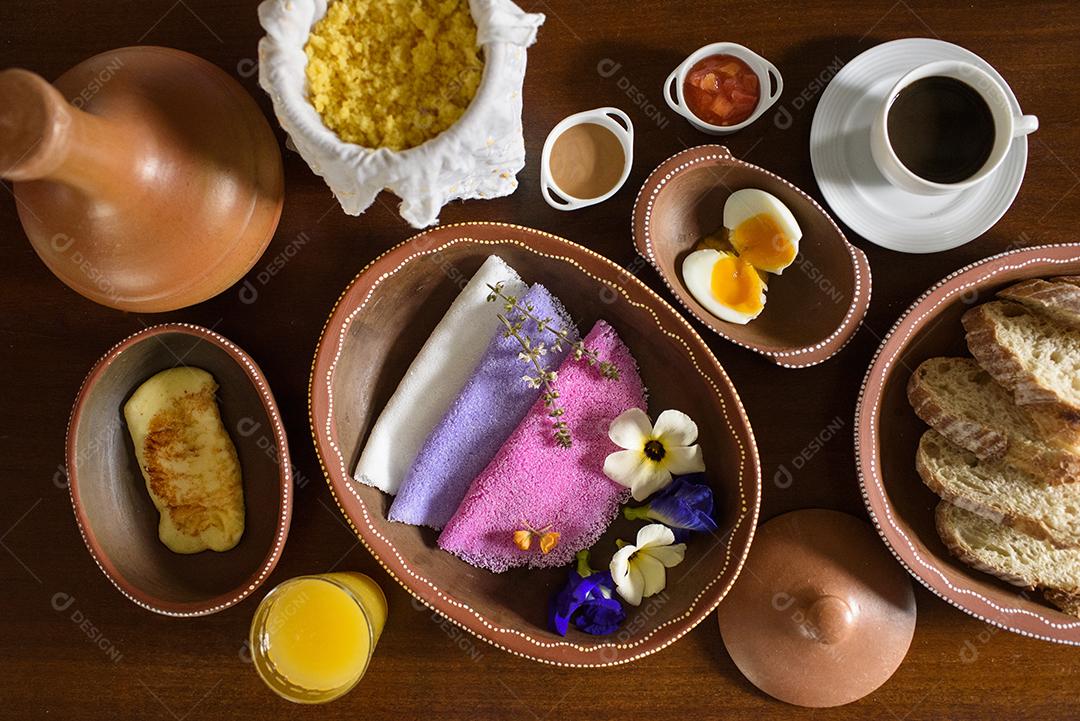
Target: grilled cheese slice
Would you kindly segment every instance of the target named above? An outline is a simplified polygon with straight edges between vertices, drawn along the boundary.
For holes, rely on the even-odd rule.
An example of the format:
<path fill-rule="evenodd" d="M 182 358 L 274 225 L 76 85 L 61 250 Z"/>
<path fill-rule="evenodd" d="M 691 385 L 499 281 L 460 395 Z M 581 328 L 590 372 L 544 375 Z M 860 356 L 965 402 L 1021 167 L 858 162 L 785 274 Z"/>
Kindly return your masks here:
<path fill-rule="evenodd" d="M 218 386 L 210 373 L 194 367 L 177 367 L 158 373 L 140 385 L 124 406 L 124 414 L 149 495 L 160 514 L 159 539 L 175 553 L 190 554 L 206 550 L 227 551 L 238 543 L 244 531 L 245 514 L 240 467 L 235 447 L 223 424 L 215 396 Z"/>

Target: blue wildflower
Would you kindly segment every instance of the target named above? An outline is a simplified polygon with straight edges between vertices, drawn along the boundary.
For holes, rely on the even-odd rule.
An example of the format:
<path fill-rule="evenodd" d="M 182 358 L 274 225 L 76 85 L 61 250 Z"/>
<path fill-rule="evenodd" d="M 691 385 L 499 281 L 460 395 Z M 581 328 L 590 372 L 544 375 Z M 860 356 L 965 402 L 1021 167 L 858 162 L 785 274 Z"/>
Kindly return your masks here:
<path fill-rule="evenodd" d="M 567 584 L 552 600 L 549 610 L 549 628 L 560 635 L 565 636 L 571 622 L 581 630 L 592 635 L 605 635 L 614 632 L 625 619 L 626 615 L 621 603 L 613 595 L 615 586 L 609 571 L 595 571 L 589 567 L 587 549 L 577 553 L 577 567 L 570 570 Z"/>
<path fill-rule="evenodd" d="M 703 483 L 704 473 L 695 473 L 676 477 L 672 483 L 654 495 L 648 504 L 637 507 L 624 507 L 624 516 L 631 520 L 652 520 L 663 524 L 672 529 L 678 542 L 684 542 L 692 532 L 715 531 L 718 527 L 713 515 L 714 500 L 711 488 Z"/>

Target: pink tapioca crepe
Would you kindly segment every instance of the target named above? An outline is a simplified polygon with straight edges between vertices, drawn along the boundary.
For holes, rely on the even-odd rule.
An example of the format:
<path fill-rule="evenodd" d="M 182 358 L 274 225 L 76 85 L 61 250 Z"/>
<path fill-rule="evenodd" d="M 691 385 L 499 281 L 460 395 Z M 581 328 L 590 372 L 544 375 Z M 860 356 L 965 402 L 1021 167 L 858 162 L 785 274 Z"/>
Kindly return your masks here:
<path fill-rule="evenodd" d="M 577 552 L 594 544 L 617 514 L 619 505 L 629 498 L 629 489 L 607 478 L 602 471 L 606 456 L 618 449 L 608 436 L 609 423 L 629 407 L 646 408 L 645 390 L 632 355 L 610 326 L 599 320 L 585 339 L 586 346 L 597 351 L 600 358 L 614 362 L 619 371 L 619 380 L 607 380 L 593 367 L 568 355 L 558 370 L 557 386 L 573 440 L 571 448 L 561 448 L 555 440 L 550 419 L 542 398 L 538 400 L 482 473 L 472 483 L 460 505 L 438 539 L 438 546 L 477 566 L 499 573 L 515 566 L 549 567 L 569 564 Z M 547 529 L 561 534 L 557 546 L 544 556 L 535 538 L 528 552 L 520 550 L 513 542 L 514 531 L 530 526 L 537 530 Z"/>

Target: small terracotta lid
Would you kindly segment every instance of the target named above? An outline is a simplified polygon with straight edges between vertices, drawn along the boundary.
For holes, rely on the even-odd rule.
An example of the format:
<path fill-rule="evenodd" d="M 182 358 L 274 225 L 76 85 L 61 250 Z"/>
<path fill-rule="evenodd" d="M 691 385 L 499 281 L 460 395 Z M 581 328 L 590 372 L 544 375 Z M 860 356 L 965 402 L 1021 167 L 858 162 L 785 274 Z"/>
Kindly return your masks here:
<path fill-rule="evenodd" d="M 785 702 L 805 707 L 830 707 L 846 704 L 868 695 L 890 678 L 907 654 L 917 618 L 914 594 L 908 576 L 881 546 L 871 526 L 848 514 L 822 509 L 804 509 L 774 518 L 760 527 L 741 575 L 717 614 L 726 649 L 744 675 L 762 691 Z"/>

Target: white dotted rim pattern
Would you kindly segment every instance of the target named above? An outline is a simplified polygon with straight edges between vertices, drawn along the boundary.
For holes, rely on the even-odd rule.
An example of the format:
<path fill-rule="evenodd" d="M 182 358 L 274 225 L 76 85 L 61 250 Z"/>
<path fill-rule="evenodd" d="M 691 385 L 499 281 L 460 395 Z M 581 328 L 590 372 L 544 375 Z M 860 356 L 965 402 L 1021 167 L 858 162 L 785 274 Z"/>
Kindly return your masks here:
<path fill-rule="evenodd" d="M 112 346 L 94 365 L 85 377 L 79 389 L 69 417 L 65 445 L 69 496 L 79 531 L 84 543 L 96 565 L 115 588 L 136 605 L 159 614 L 172 617 L 195 617 L 213 614 L 237 604 L 259 588 L 276 566 L 282 553 L 291 522 L 292 500 L 292 465 L 285 432 L 276 403 L 260 369 L 243 350 L 224 337 L 205 327 L 186 323 L 164 323 L 145 328 L 126 337 Z M 86 527 L 75 494 L 77 474 L 74 453 L 76 415 L 82 404 L 89 380 L 101 372 L 118 357 L 118 351 L 148 336 L 172 331 L 215 341 L 239 362 L 259 392 L 265 409 L 272 422 L 278 449 L 281 497 L 273 547 L 253 580 L 249 580 L 241 590 L 224 601 L 193 611 L 178 611 L 153 604 L 130 593 L 110 571 L 94 549 L 90 539 L 93 534 Z"/>
<path fill-rule="evenodd" d="M 961 194 L 963 198 L 947 210 L 920 218 L 905 218 L 901 224 L 896 217 L 879 217 L 861 201 L 857 190 L 841 179 L 853 176 L 841 145 L 832 139 L 841 132 L 851 112 L 873 83 L 883 75 L 898 77 L 919 64 L 939 60 L 961 60 L 975 65 L 1000 81 L 1006 83 L 993 67 L 979 56 L 959 46 L 940 40 L 925 38 L 905 38 L 877 45 L 849 61 L 829 83 L 822 95 L 812 121 L 810 140 L 811 164 L 822 195 L 836 215 L 856 233 L 879 246 L 900 252 L 915 253 L 939 252 L 960 246 L 980 236 L 1000 219 L 1012 204 L 1022 183 L 1027 161 L 1027 139 L 1023 136 L 1014 139 L 1013 147 L 991 179 Z M 1016 115 L 1021 113 L 1020 104 L 1009 90 L 1010 103 Z"/>
<path fill-rule="evenodd" d="M 636 247 L 640 239 L 646 250 L 646 257 L 671 293 L 688 312 L 725 340 L 764 356 L 784 368 L 804 368 L 819 364 L 835 356 L 851 341 L 861 324 L 872 293 L 872 278 L 869 264 L 861 251 L 846 240 L 843 232 L 827 212 L 809 195 L 783 178 L 765 169 L 734 157 L 724 145 L 702 145 L 680 151 L 661 162 L 645 180 L 635 199 L 632 232 Z M 737 340 L 713 327 L 711 318 L 705 317 L 686 304 L 668 276 L 661 268 L 656 258 L 650 230 L 653 205 L 661 190 L 677 175 L 694 164 L 717 160 L 742 166 L 775 179 L 800 195 L 822 214 L 836 230 L 851 258 L 855 279 L 854 293 L 844 318 L 838 327 L 825 339 L 811 345 L 780 351 L 768 351 Z M 637 237 L 638 210 L 643 195 L 658 175 L 664 173 L 649 193 L 642 216 L 642 238 Z M 847 330 L 842 342 L 822 356 L 800 362 L 796 357 L 819 353 L 828 347 Z M 866 299 L 862 314 L 855 318 L 862 297 L 863 271 L 864 266 L 866 270 Z M 697 156 L 668 169 L 668 165 L 683 156 Z"/>
<path fill-rule="evenodd" d="M 1068 645 L 1080 645 L 1080 637 L 1071 639 L 1046 635 L 1050 630 L 1065 631 L 1080 628 L 1080 620 L 1064 623 L 1054 621 L 1044 615 L 1023 608 L 1000 605 L 967 585 L 954 583 L 930 559 L 924 558 L 893 517 L 890 503 L 882 481 L 877 453 L 877 420 L 881 398 L 881 387 L 877 391 L 868 409 L 866 394 L 868 384 L 883 379 L 898 357 L 908 346 L 912 336 L 922 330 L 923 324 L 938 308 L 1001 273 L 1022 269 L 1034 265 L 1051 266 L 1080 264 L 1080 243 L 1055 245 L 1044 245 L 1004 252 L 967 265 L 953 272 L 924 292 L 897 320 L 884 337 L 869 366 L 861 385 L 855 413 L 855 434 L 854 447 L 857 471 L 864 503 L 878 533 L 898 562 L 925 587 L 946 602 L 986 623 L 1025 636 Z M 1026 617 L 1045 626 L 1046 633 L 1024 630 L 999 619 L 988 617 L 979 609 L 947 595 L 942 589 L 942 585 L 952 592 L 1001 614 Z M 959 277 L 970 274 L 971 278 L 951 289 L 927 308 L 922 307 L 930 296 Z M 901 326 L 917 312 L 917 317 L 908 326 L 903 338 L 886 357 L 883 353 Z M 981 268 L 1011 256 L 1023 254 L 1030 257 L 1000 266 L 988 272 L 979 272 Z M 1056 258 L 1040 254 L 1052 250 L 1075 250 L 1074 257 Z M 871 500 L 871 495 L 881 503 L 885 516 L 883 520 L 875 513 Z M 864 408 L 869 418 L 869 437 L 865 437 L 861 430 Z M 890 536 L 890 529 L 907 546 L 898 550 Z M 916 570 L 910 558 L 925 571 Z"/>
<path fill-rule="evenodd" d="M 494 222 L 475 222 L 446 225 L 415 235 L 378 256 L 350 282 L 335 303 L 323 328 L 313 363 L 309 388 L 309 414 L 316 453 L 335 503 L 361 542 L 387 573 L 421 603 L 477 637 L 508 653 L 551 665 L 567 667 L 603 667 L 621 665 L 656 652 L 677 641 L 711 614 L 730 590 L 741 571 L 753 539 L 759 515 L 761 495 L 761 470 L 752 428 L 738 395 L 725 370 L 690 324 L 649 287 L 604 256 L 556 235 L 518 225 Z M 380 285 L 413 260 L 461 243 L 495 246 L 513 245 L 539 256 L 568 263 L 593 280 L 617 291 L 630 305 L 647 311 L 663 334 L 682 344 L 702 378 L 711 386 L 722 407 L 724 420 L 740 448 L 738 486 L 741 507 L 739 517 L 727 538 L 733 538 L 743 523 L 749 523 L 749 535 L 728 581 L 709 603 L 698 609 L 697 604 L 730 569 L 733 543 L 725 543 L 724 567 L 701 590 L 684 613 L 660 625 L 631 643 L 601 642 L 586 646 L 568 641 L 551 642 L 540 640 L 521 630 L 492 623 L 483 613 L 443 592 L 434 582 L 415 571 L 388 538 L 377 530 L 347 468 L 345 459 L 333 435 L 333 377 L 349 326 Z M 699 343 L 706 363 L 710 362 L 732 394 L 737 422 L 746 429 L 750 442 L 749 448 L 739 442 L 728 406 L 714 380 L 699 366 L 697 355 L 682 337 L 664 327 L 651 307 L 633 300 L 620 284 L 594 276 L 571 257 L 542 252 L 515 238 L 483 239 L 467 237 L 468 229 L 479 226 L 543 236 L 561 242 L 572 250 L 599 260 L 657 303 L 667 306 L 686 332 Z M 407 255 L 394 268 L 379 275 L 357 306 L 342 321 L 334 343 L 332 359 L 324 377 L 317 378 L 317 365 L 340 305 L 359 280 L 382 259 L 403 249 L 429 234 L 456 228 L 463 234 Z M 500 642 L 495 635 L 519 637 L 536 649 L 569 649 L 584 654 L 601 654 L 597 661 L 572 662 L 512 649 Z M 313 390 L 317 381 L 324 385 L 328 401 L 324 423 L 320 427 L 313 404 Z M 354 519 L 340 502 L 337 485 L 349 492 L 360 508 L 362 519 Z M 683 623 L 672 637 L 657 645 L 640 648 L 665 627 L 678 623 Z M 393 568 L 373 546 L 375 539 L 394 556 Z M 332 466 L 327 465 L 321 445 L 323 439 L 335 456 Z M 752 463 L 752 479 L 743 477 L 748 454 Z M 621 658 L 619 650 L 635 649 L 631 654 Z M 747 503 L 748 490 L 753 505 Z"/>

